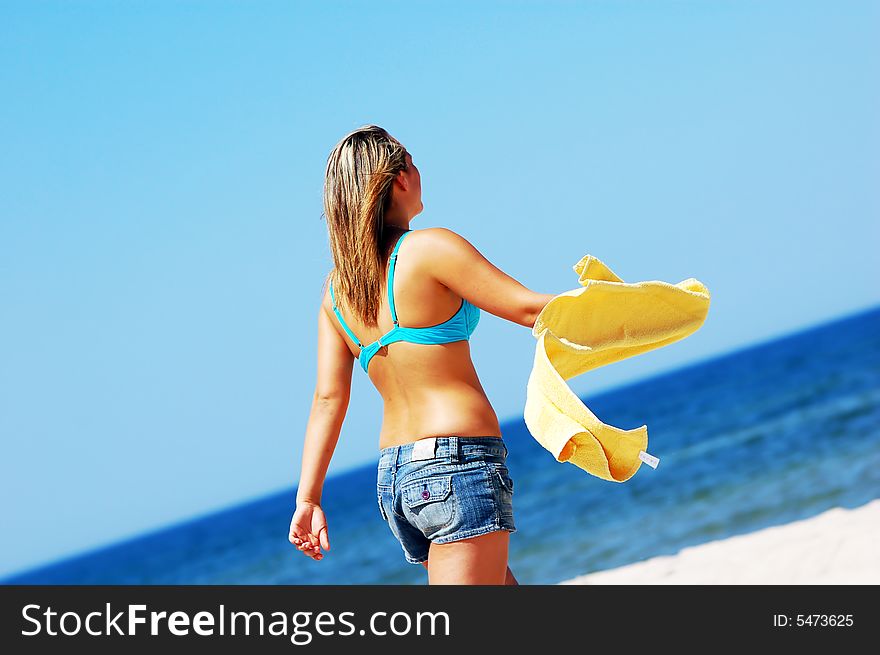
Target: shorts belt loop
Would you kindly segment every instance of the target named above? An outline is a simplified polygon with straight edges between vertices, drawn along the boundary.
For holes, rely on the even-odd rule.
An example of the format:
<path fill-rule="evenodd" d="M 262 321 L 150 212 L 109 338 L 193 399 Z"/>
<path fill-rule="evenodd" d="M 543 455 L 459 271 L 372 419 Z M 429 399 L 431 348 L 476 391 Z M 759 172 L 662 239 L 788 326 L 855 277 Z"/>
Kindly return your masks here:
<path fill-rule="evenodd" d="M 450 455 L 452 463 L 458 464 L 461 460 L 459 447 L 460 441 L 458 436 L 450 436 Z"/>

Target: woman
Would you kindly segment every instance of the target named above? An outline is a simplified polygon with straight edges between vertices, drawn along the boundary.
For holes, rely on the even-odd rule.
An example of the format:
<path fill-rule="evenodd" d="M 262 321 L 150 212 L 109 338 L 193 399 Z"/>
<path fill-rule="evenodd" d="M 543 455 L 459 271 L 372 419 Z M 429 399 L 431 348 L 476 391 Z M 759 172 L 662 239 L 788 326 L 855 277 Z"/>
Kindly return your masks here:
<path fill-rule="evenodd" d="M 553 295 L 534 293 L 490 263 L 464 238 L 445 228 L 412 230 L 409 223 L 423 209 L 419 171 L 406 148 L 379 126 L 367 125 L 346 135 L 329 155 L 325 178 L 324 209 L 335 268 L 328 275 L 318 316 L 318 357 L 317 380 L 305 440 L 300 481 L 288 539 L 306 555 L 319 561 L 330 547 L 326 518 L 320 505 L 323 482 L 347 409 L 354 361 L 364 369 L 384 401 L 377 486 L 378 509 L 401 544 L 407 561 L 426 566 L 429 584 L 518 584 L 508 566 L 509 535 L 515 531 L 512 506 L 513 482 L 505 463 L 507 452 L 497 417 L 485 394 L 471 360 L 468 339 L 479 320 L 480 309 L 529 328 Z"/>

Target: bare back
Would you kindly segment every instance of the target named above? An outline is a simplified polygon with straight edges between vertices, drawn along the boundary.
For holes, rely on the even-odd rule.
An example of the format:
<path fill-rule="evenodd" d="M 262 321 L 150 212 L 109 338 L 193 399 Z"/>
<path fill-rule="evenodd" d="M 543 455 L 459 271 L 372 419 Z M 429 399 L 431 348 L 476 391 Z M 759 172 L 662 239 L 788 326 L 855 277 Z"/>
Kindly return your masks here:
<path fill-rule="evenodd" d="M 379 445 L 380 449 L 433 436 L 502 436 L 498 419 L 482 387 L 471 359 L 469 341 L 462 340 L 443 344 L 423 344 L 399 341 L 381 347 L 369 363 L 368 375 L 385 402 Z M 425 267 L 432 261 L 428 251 L 433 247 L 431 230 L 415 230 L 400 246 L 395 267 L 394 286 L 394 301 L 399 324 L 408 327 L 427 327 L 442 323 L 455 314 L 461 306 L 462 297 L 440 282 Z M 387 284 L 383 281 L 377 327 L 368 328 L 339 302 L 337 307 L 349 327 L 364 344 L 371 343 L 393 328 L 387 293 Z M 358 345 L 354 343 L 335 317 L 330 296 L 326 293 L 323 302 L 324 309 L 355 358 L 361 353 Z M 397 230 L 389 235 L 386 254 L 402 233 Z M 386 255 L 386 278 L 388 272 Z"/>

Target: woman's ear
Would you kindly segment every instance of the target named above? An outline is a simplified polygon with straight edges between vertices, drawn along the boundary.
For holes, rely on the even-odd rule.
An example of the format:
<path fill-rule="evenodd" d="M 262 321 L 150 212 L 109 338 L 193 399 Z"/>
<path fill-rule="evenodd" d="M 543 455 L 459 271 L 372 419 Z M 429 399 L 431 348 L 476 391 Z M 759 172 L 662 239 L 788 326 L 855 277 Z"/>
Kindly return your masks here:
<path fill-rule="evenodd" d="M 409 180 L 407 176 L 407 172 L 401 169 L 395 177 L 395 183 L 400 185 L 402 191 L 408 191 Z"/>

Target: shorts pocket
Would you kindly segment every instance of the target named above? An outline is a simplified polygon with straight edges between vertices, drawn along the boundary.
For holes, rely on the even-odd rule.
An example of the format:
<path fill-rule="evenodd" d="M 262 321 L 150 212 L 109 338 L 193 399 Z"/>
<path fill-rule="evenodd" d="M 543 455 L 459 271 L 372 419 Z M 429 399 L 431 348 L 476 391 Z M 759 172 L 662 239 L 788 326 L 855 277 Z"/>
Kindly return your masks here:
<path fill-rule="evenodd" d="M 420 478 L 404 485 L 400 490 L 404 511 L 408 516 L 409 520 L 427 536 L 432 532 L 449 524 L 453 518 L 454 512 L 454 498 L 451 497 L 452 485 L 451 475 Z"/>
<path fill-rule="evenodd" d="M 506 465 L 498 463 L 490 465 L 495 479 L 496 495 L 496 503 L 498 514 L 498 520 L 500 524 L 504 529 L 512 531 L 516 530 L 513 513 L 514 482 Z"/>
<path fill-rule="evenodd" d="M 388 518 L 386 514 L 382 500 L 382 493 L 377 493 L 377 495 L 379 510 L 383 520 L 387 522 Z"/>
<path fill-rule="evenodd" d="M 503 488 L 512 495 L 514 491 L 514 481 L 510 476 L 509 471 L 506 465 L 495 465 L 493 468 L 497 477 L 500 481 Z"/>

